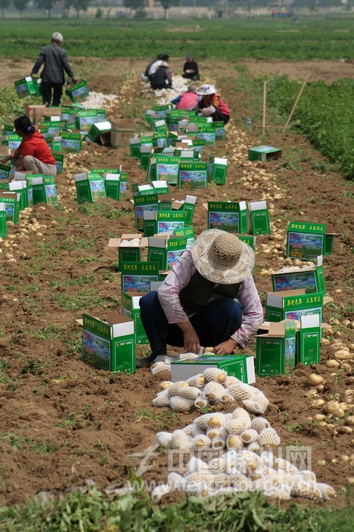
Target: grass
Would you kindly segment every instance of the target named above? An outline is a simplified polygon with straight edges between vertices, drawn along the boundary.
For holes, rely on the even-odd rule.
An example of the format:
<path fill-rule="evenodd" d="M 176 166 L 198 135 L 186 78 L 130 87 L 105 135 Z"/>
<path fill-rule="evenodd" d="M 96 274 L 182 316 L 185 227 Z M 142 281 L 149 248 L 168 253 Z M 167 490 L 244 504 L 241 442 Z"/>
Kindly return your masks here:
<path fill-rule="evenodd" d="M 137 411 L 135 415 L 135 422 L 138 423 L 145 419 L 153 420 L 152 427 L 160 430 L 169 428 L 172 422 L 176 421 L 177 423 L 181 419 L 179 414 L 169 409 L 163 410 L 155 414 L 148 409 L 142 409 L 144 410 Z"/>
<path fill-rule="evenodd" d="M 65 310 L 69 310 L 74 311 L 84 308 L 85 309 L 91 309 L 97 307 L 107 308 L 105 307 L 108 306 L 104 304 L 102 299 L 97 294 L 97 289 L 86 289 L 88 290 L 79 291 L 74 295 L 68 295 L 64 293 L 57 293 L 51 297 L 59 306 Z"/>

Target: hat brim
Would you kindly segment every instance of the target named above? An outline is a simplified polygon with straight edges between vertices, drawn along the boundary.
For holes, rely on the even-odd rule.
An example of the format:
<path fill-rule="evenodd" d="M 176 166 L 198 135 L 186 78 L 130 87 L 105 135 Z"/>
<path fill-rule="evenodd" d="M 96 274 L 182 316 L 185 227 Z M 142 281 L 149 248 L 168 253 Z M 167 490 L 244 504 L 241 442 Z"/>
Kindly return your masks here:
<path fill-rule="evenodd" d="M 232 267 L 222 266 L 210 258 L 210 249 L 216 237 L 225 232 L 217 229 L 212 229 L 203 232 L 190 247 L 190 251 L 192 255 L 193 261 L 198 272 L 205 278 L 215 283 L 222 284 L 235 284 L 240 283 L 250 276 L 254 265 L 255 257 L 253 249 L 244 242 L 241 241 L 242 249 L 239 261 Z"/>

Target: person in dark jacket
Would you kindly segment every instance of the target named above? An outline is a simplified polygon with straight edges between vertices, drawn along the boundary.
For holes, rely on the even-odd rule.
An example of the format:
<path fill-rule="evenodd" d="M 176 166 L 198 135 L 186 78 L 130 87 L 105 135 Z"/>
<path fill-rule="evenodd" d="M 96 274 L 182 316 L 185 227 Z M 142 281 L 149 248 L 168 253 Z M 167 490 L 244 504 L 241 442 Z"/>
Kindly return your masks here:
<path fill-rule="evenodd" d="M 41 66 L 44 64 L 44 67 L 41 73 L 42 83 L 42 96 L 43 104 L 48 107 L 52 104 L 54 106 L 60 106 L 60 102 L 62 94 L 62 88 L 65 82 L 64 75 L 64 70 L 75 83 L 77 81 L 71 68 L 68 61 L 66 51 L 61 46 L 63 41 L 63 37 L 59 32 L 54 32 L 51 38 L 51 45 L 49 45 L 42 47 L 41 52 L 32 69 L 31 76 L 37 74 Z M 52 90 L 53 92 L 53 101 L 52 98 Z"/>
<path fill-rule="evenodd" d="M 193 57 L 190 53 L 185 56 L 186 61 L 183 68 L 183 76 L 185 79 L 189 79 L 194 81 L 198 81 L 200 78 L 199 74 L 198 65 L 196 61 L 194 61 Z"/>
<path fill-rule="evenodd" d="M 166 61 L 162 61 L 161 65 L 159 67 L 156 72 L 151 75 L 151 86 L 153 90 L 162 89 L 172 88 L 172 75 L 168 68 L 168 64 Z"/>

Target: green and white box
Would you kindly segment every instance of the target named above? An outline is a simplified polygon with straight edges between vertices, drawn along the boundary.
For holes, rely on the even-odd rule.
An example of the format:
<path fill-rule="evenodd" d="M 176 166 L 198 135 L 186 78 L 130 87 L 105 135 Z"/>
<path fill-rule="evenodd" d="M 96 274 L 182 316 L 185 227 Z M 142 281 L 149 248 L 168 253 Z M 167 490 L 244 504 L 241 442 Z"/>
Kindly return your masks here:
<path fill-rule="evenodd" d="M 82 142 L 81 135 L 78 133 L 61 132 L 61 139 L 62 151 L 65 153 L 79 153 L 82 149 Z"/>
<path fill-rule="evenodd" d="M 165 270 L 172 269 L 173 265 L 177 262 L 180 255 L 182 255 L 187 248 L 187 237 L 175 237 L 168 235 L 159 235 L 159 236 L 148 237 L 148 261 L 154 261 L 159 263 L 159 270 Z"/>
<path fill-rule="evenodd" d="M 322 292 L 325 296 L 326 291 L 324 275 L 322 263 L 323 257 L 319 256 L 317 259 L 317 266 L 308 266 L 303 268 L 295 267 L 283 268 L 272 275 L 272 281 L 273 291 L 276 292 L 304 289 L 306 293 Z"/>
<path fill-rule="evenodd" d="M 222 121 L 215 121 L 217 122 L 212 122 L 212 126 L 215 128 L 216 136 L 216 140 L 224 140 L 226 139 L 225 128 L 225 123 Z"/>
<path fill-rule="evenodd" d="M 120 202 L 120 174 L 115 174 L 107 173 L 104 177 L 106 196 L 116 200 Z"/>
<path fill-rule="evenodd" d="M 144 328 L 141 319 L 140 314 L 140 310 L 139 301 L 143 294 L 139 293 L 129 292 L 131 293 L 122 293 L 121 300 L 122 314 L 126 317 L 134 320 L 135 324 L 135 330 L 136 344 L 148 344 L 149 342 Z"/>
<path fill-rule="evenodd" d="M 0 180 L 6 180 L 9 178 L 11 169 L 11 166 L 4 164 L 0 164 Z"/>
<path fill-rule="evenodd" d="M 195 135 L 201 139 L 205 140 L 205 145 L 208 146 L 213 146 L 215 145 L 216 137 L 216 130 L 213 126 L 205 125 L 198 125 L 198 131 Z"/>
<path fill-rule="evenodd" d="M 323 309 L 323 293 L 319 292 L 315 293 L 306 294 L 305 290 L 293 290 L 266 294 L 266 321 L 277 322 L 284 320 L 284 319 L 299 320 L 301 316 L 318 314 L 320 316 L 320 320 L 322 323 Z"/>
<path fill-rule="evenodd" d="M 257 235 L 266 234 L 270 234 L 270 227 L 269 214 L 267 205 L 267 201 L 258 201 L 254 202 L 249 202 L 249 209 L 251 225 L 252 234 Z"/>
<path fill-rule="evenodd" d="M 6 221 L 10 221 L 16 224 L 19 222 L 20 194 L 3 190 L 0 190 L 0 203 L 5 203 Z"/>
<path fill-rule="evenodd" d="M 158 262 L 124 262 L 121 266 L 120 270 L 121 272 L 121 291 L 130 293 L 131 292 L 144 294 L 150 292 L 150 283 L 159 281 L 159 266 Z"/>
<path fill-rule="evenodd" d="M 81 173 L 74 176 L 77 194 L 77 199 L 79 204 L 86 202 L 94 202 L 98 200 L 106 197 L 104 178 L 99 174 L 93 174 Z"/>
<path fill-rule="evenodd" d="M 98 118 L 96 110 L 92 110 L 88 109 L 89 110 L 78 111 L 75 120 L 75 126 L 78 130 L 83 131 L 89 131 L 89 130 L 93 124 L 100 121 Z"/>
<path fill-rule="evenodd" d="M 157 212 L 155 211 L 144 211 L 143 216 L 143 231 L 144 237 L 149 237 L 154 236 L 157 232 Z"/>
<path fill-rule="evenodd" d="M 139 138 L 132 138 L 129 140 L 131 156 L 135 158 L 140 159 L 140 155 L 141 139 Z"/>
<path fill-rule="evenodd" d="M 63 170 L 64 162 L 64 154 L 59 152 L 54 152 L 53 150 L 52 154 L 56 162 L 57 174 L 61 174 Z"/>
<path fill-rule="evenodd" d="M 83 315 L 82 360 L 87 363 L 97 368 L 113 372 L 135 373 L 136 369 L 136 353 L 135 330 L 135 324 L 134 320 L 112 312 L 107 312 L 107 321 L 99 320 L 86 314 Z"/>
<path fill-rule="evenodd" d="M 243 234 L 247 234 L 248 230 L 248 222 L 247 205 L 245 201 L 235 202 L 229 201 L 225 202 L 215 201 L 211 201 L 207 203 L 208 215 L 208 229 L 218 229 L 229 232 Z"/>
<path fill-rule="evenodd" d="M 297 362 L 306 365 L 317 365 L 320 361 L 320 351 L 321 331 L 319 315 L 300 316 L 300 329 L 297 333 Z"/>
<path fill-rule="evenodd" d="M 190 195 L 186 195 L 185 200 L 183 204 L 181 209 L 185 214 L 185 225 L 192 225 L 195 207 L 197 199 L 197 197 L 195 196 Z"/>
<path fill-rule="evenodd" d="M 20 201 L 19 210 L 21 211 L 28 207 L 27 186 L 27 184 L 25 180 L 15 180 L 15 179 L 9 183 L 8 190 L 12 192 L 14 192 L 20 194 Z"/>
<path fill-rule="evenodd" d="M 171 365 L 172 382 L 184 381 L 189 378 L 203 372 L 205 369 L 212 368 L 216 368 L 224 370 L 230 376 L 234 376 L 245 383 L 251 384 L 255 382 L 255 372 L 254 359 L 253 355 L 246 354 L 244 355 L 215 355 L 211 354 L 201 356 L 195 359 L 172 362 Z"/>
<path fill-rule="evenodd" d="M 199 162 L 183 162 L 181 161 L 179 165 L 178 180 L 178 188 L 186 190 L 194 190 L 202 188 L 206 188 L 208 184 L 207 177 L 208 166 L 207 163 Z"/>
<path fill-rule="evenodd" d="M 209 182 L 213 182 L 219 185 L 224 185 L 226 182 L 227 171 L 228 165 L 228 160 L 225 158 L 210 156 L 208 167 L 208 176 Z"/>
<path fill-rule="evenodd" d="M 124 234 L 119 238 L 110 238 L 108 245 L 108 247 L 113 247 L 118 249 L 118 266 L 120 270 L 122 265 L 125 262 L 141 262 L 143 258 L 143 250 L 147 247 L 148 243 L 146 238 L 142 237 L 141 233 L 136 234 Z"/>
<path fill-rule="evenodd" d="M 152 181 L 152 183 L 151 183 L 155 191 L 158 195 L 162 194 L 164 195 L 169 193 L 169 191 L 168 184 L 166 180 L 162 180 L 158 181 Z"/>
<path fill-rule="evenodd" d="M 170 184 L 177 184 L 178 182 L 179 157 L 173 157 L 162 155 L 157 154 L 154 156 L 155 162 L 155 176 L 151 176 L 153 180 L 166 180 Z"/>
<path fill-rule="evenodd" d="M 7 144 L 8 148 L 10 151 L 11 152 L 16 149 L 18 148 L 22 141 L 22 138 L 16 134 L 10 134 L 12 135 L 7 135 L 7 137 L 4 143 Z"/>
<path fill-rule="evenodd" d="M 177 228 L 181 228 L 185 227 L 185 223 L 186 213 L 182 211 L 177 211 L 174 210 L 170 211 L 158 211 L 156 219 L 157 223 L 156 229 L 156 233 L 161 234 L 159 233 L 164 233 L 169 231 L 173 231 Z"/>
<path fill-rule="evenodd" d="M 281 158 L 282 152 L 280 149 L 271 146 L 265 145 L 260 146 L 251 148 L 248 151 L 248 159 L 251 161 L 255 161 L 260 160 L 258 161 L 266 162 L 272 159 L 277 159 Z"/>
<path fill-rule="evenodd" d="M 4 238 L 5 237 L 6 237 L 8 233 L 7 229 L 6 210 L 5 203 L 1 202 L 0 203 L 0 237 Z"/>
<path fill-rule="evenodd" d="M 157 212 L 158 208 L 158 195 L 155 193 L 146 195 L 139 195 L 134 197 L 135 219 L 136 229 L 143 231 L 144 229 L 144 212 L 147 211 Z"/>
<path fill-rule="evenodd" d="M 190 249 L 188 248 L 193 244 L 195 240 L 194 233 L 194 228 L 192 227 L 185 227 L 183 228 L 178 228 L 174 230 L 173 234 L 176 236 L 182 236 L 186 238 L 187 238 L 187 242 L 186 249 Z"/>
<path fill-rule="evenodd" d="M 294 320 L 284 320 L 279 323 L 269 323 L 269 330 L 266 334 L 256 335 L 256 374 L 260 377 L 273 377 L 280 374 L 290 374 L 294 368 L 296 363 L 296 329 Z"/>
<path fill-rule="evenodd" d="M 84 100 L 89 96 L 89 92 L 86 79 L 81 81 L 73 85 L 67 86 L 66 91 L 66 95 L 70 98 L 72 102 L 76 103 L 80 102 Z"/>
<path fill-rule="evenodd" d="M 92 124 L 87 134 L 87 138 L 93 142 L 96 142 L 105 145 L 110 143 L 111 129 L 111 123 L 108 121 L 103 121 Z"/>
<path fill-rule="evenodd" d="M 147 170 L 150 162 L 150 158 L 153 150 L 152 146 L 146 145 L 141 145 L 139 150 L 140 154 L 140 167 L 143 169 Z"/>
<path fill-rule="evenodd" d="M 290 221 L 288 225 L 287 234 L 287 247 L 286 251 L 287 257 L 306 261 L 311 260 L 321 255 L 327 256 L 332 254 L 333 242 L 335 233 L 332 224 L 302 222 Z"/>
<path fill-rule="evenodd" d="M 34 86 L 33 80 L 31 76 L 27 76 L 27 77 L 21 79 L 14 82 L 15 88 L 16 93 L 19 98 L 23 98 L 31 95 L 35 95 L 36 94 L 36 90 Z"/>
<path fill-rule="evenodd" d="M 236 236 L 242 241 L 249 245 L 254 251 L 256 244 L 256 237 L 252 235 L 237 234 Z"/>

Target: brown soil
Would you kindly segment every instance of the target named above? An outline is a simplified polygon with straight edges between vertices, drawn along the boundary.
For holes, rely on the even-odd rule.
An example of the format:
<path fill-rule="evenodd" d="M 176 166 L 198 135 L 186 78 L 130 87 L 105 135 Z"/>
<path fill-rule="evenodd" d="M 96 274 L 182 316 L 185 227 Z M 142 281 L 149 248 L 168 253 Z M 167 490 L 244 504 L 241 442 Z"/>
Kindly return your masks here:
<path fill-rule="evenodd" d="M 80 155 L 67 157 L 65 172 L 57 178 L 61 208 L 57 209 L 42 204 L 35 207 L 31 215 L 42 227 L 36 232 L 31 221 L 27 225 L 28 233 L 21 237 L 17 227 L 10 227 L 7 242 L 18 244 L 10 249 L 1 242 L 0 301 L 1 308 L 0 349 L 1 361 L 0 386 L 0 429 L 1 465 L 0 504 L 23 503 L 40 491 L 59 492 L 93 479 L 100 487 L 125 484 L 132 468 L 138 467 L 139 459 L 130 455 L 143 452 L 149 445 L 155 444 L 155 434 L 160 430 L 171 430 L 185 426 L 199 414 L 195 412 L 186 415 L 152 407 L 151 402 L 158 389 L 158 382 L 167 376 L 154 376 L 145 368 L 132 375 L 112 375 L 85 365 L 80 360 L 80 326 L 76 321 L 84 311 L 103 319 L 108 310 L 120 310 L 120 277 L 116 270 L 116 251 L 107 247 L 108 238 L 135 231 L 130 190 L 126 202 L 102 201 L 102 207 L 122 208 L 121 218 L 90 216 L 87 211 L 79 208 L 71 181 L 73 174 L 100 164 L 121 164 L 129 174 L 129 182 L 143 183 L 146 175 L 125 149 L 110 149 L 93 144 L 86 146 Z M 227 156 L 230 162 L 227 185 L 195 192 L 198 197 L 194 225 L 197 234 L 206 228 L 206 211 L 201 204 L 211 198 L 227 198 L 241 200 L 259 200 L 264 192 L 270 192 L 275 213 L 273 219 L 278 227 L 285 229 L 290 219 L 333 223 L 339 235 L 335 239 L 333 255 L 325 258 L 325 279 L 334 303 L 325 307 L 325 321 L 337 318 L 341 321 L 332 327 L 347 346 L 353 339 L 353 330 L 339 323 L 344 319 L 354 320 L 352 262 L 354 245 L 353 184 L 332 171 L 325 160 L 302 138 L 290 133 L 283 139 L 276 128 L 268 135 L 267 144 L 283 148 L 281 161 L 248 164 L 247 148 L 261 143 L 257 127 L 247 134 L 231 122 L 227 131 L 227 141 L 206 152 Z M 341 455 L 352 455 L 352 435 L 335 434 L 336 427 L 314 425 L 309 419 L 321 409 L 310 409 L 306 376 L 312 368 L 298 367 L 289 378 L 258 379 L 257 384 L 271 400 L 266 416 L 279 433 L 283 444 L 307 445 L 311 447 L 313 468 L 319 480 L 331 484 L 339 491 L 352 474 L 353 466 L 341 459 Z M 320 396 L 327 399 L 336 394 L 343 400 L 345 390 L 353 387 L 350 367 L 336 377 L 323 364 L 330 356 L 329 346 L 321 350 L 321 363 L 316 369 L 325 379 L 327 384 Z M 279 268 L 277 256 L 263 253 L 260 244 L 272 242 L 272 235 L 258 238 L 255 280 L 262 297 L 271 290 L 270 276 L 260 276 L 261 269 Z M 134 104 L 140 85 L 133 73 L 120 88 L 121 100 L 108 114 L 112 117 L 124 117 L 127 106 Z M 244 98 L 232 91 L 234 81 L 217 80 L 234 115 L 246 117 L 251 113 Z M 166 454 L 159 453 L 152 467 L 144 476 L 145 480 L 166 481 Z M 116 86 L 118 79 L 100 74 L 100 89 L 109 92 Z M 258 187 L 252 189 L 242 178 L 251 174 L 258 176 Z M 268 183 L 260 179 L 263 170 L 273 178 Z M 97 77 L 90 82 L 91 88 L 96 91 L 99 87 Z M 283 192 L 285 197 L 274 199 L 276 192 Z M 8 262 L 9 250 L 17 262 Z M 343 65 L 338 63 L 337 76 L 341 75 Z M 320 460 L 325 460 L 326 466 L 317 465 Z M 296 156 L 297 166 L 291 164 Z"/>

